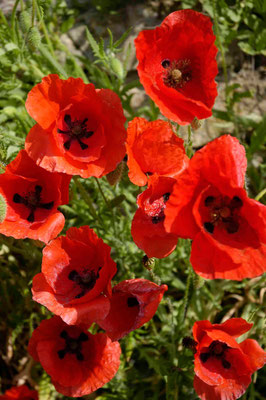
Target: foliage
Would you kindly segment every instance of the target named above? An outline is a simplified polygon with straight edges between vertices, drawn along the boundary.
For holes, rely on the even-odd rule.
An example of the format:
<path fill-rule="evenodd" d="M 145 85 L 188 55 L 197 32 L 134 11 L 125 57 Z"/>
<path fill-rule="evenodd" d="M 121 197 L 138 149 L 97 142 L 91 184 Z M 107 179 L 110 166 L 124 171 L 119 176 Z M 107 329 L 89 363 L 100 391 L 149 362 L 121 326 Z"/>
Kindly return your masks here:
<path fill-rule="evenodd" d="M 101 400 L 122 399 L 197 399 L 193 387 L 193 353 L 182 346 L 182 337 L 191 335 L 191 328 L 196 320 L 208 319 L 215 323 L 231 317 L 242 317 L 255 324 L 250 337 L 257 339 L 262 346 L 266 344 L 263 323 L 264 308 L 263 303 L 265 279 L 261 277 L 240 282 L 228 281 L 206 281 L 195 275 L 189 263 L 190 241 L 180 239 L 176 250 L 166 259 L 156 260 L 151 270 L 145 269 L 142 263 L 143 254 L 131 240 L 131 221 L 136 209 L 136 198 L 141 189 L 130 183 L 126 171 L 118 185 L 111 187 L 105 177 L 100 180 L 75 178 L 71 183 L 70 204 L 59 207 L 66 217 L 64 232 L 71 226 L 90 225 L 112 248 L 112 257 L 117 264 L 118 271 L 113 284 L 125 279 L 140 277 L 167 284 L 169 288 L 153 320 L 121 340 L 122 354 L 120 370 L 111 382 L 87 398 Z M 110 88 L 120 96 L 125 111 L 129 121 L 136 116 L 144 116 L 152 120 L 158 117 L 158 109 L 151 101 L 136 110 L 132 105 L 132 89 L 141 87 L 139 81 L 130 79 L 128 75 L 128 63 L 130 55 L 134 50 L 125 39 L 130 35 L 129 30 L 119 39 L 114 39 L 112 32 L 108 28 L 108 41 L 94 36 L 87 26 L 85 35 L 91 49 L 90 58 L 83 54 L 76 56 L 62 43 L 60 36 L 74 26 L 79 10 L 78 3 L 69 9 L 64 0 L 46 0 L 20 1 L 24 8 L 18 12 L 18 0 L 8 21 L 0 11 L 0 107 L 0 162 L 1 172 L 24 145 L 25 136 L 34 123 L 26 112 L 24 104 L 29 90 L 47 74 L 56 72 L 62 79 L 69 76 L 80 77 L 86 82 L 93 82 L 97 87 Z M 51 314 L 44 308 L 31 300 L 31 278 L 40 271 L 43 244 L 32 240 L 16 240 L 2 236 L 0 247 L 1 346 L 0 379 L 2 392 L 24 379 L 34 386 L 39 386 L 40 400 L 67 398 L 56 393 L 41 365 L 32 365 L 27 352 L 27 343 L 33 330 L 42 320 Z M 265 164 L 259 163 L 258 169 L 254 164 L 265 148 L 265 131 L 266 119 L 254 120 L 251 115 L 239 116 L 236 110 L 244 98 L 252 96 L 252 92 L 242 91 L 240 86 L 230 84 L 225 56 L 234 40 L 243 52 L 250 55 L 265 55 L 266 32 L 263 22 L 266 12 L 266 3 L 262 0 L 205 0 L 175 1 L 175 7 L 200 8 L 213 18 L 219 46 L 224 56 L 222 62 L 226 91 L 225 110 L 214 110 L 213 115 L 225 123 L 229 121 L 233 123 L 235 133 L 245 144 L 249 163 L 247 183 L 251 195 L 263 201 L 263 180 L 266 174 Z M 255 385 L 251 384 L 243 399 L 262 400 L 266 389 L 260 372 Z M 92 2 L 100 13 L 116 11 L 122 2 Z"/>

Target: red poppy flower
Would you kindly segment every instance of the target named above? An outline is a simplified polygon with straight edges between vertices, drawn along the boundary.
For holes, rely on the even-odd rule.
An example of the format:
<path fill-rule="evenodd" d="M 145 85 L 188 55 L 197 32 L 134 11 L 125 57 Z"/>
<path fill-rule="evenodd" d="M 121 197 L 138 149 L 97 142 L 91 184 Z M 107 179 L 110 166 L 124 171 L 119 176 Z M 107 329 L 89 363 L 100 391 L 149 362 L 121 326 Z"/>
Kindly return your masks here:
<path fill-rule="evenodd" d="M 23 386 L 13 387 L 6 391 L 4 395 L 0 395 L 0 399 L 3 400 L 38 400 L 38 392 L 34 390 L 30 390 L 26 385 L 21 385 Z"/>
<path fill-rule="evenodd" d="M 214 43 L 215 37 L 212 31 L 212 24 L 209 18 L 198 12 L 186 9 L 174 12 L 167 16 L 157 29 L 141 31 L 135 41 L 137 59 L 139 60 L 138 69 L 140 80 L 146 92 L 159 107 L 162 114 L 182 125 L 191 123 L 195 117 L 202 119 L 212 116 L 211 108 L 217 95 L 216 83 L 214 79 L 218 72 L 217 64 L 215 58 L 217 49 Z"/>
<path fill-rule="evenodd" d="M 240 280 L 261 275 L 265 270 L 266 238 L 266 207 L 253 199 L 249 199 L 243 187 L 246 165 L 245 151 L 236 138 L 226 135 L 211 142 L 195 153 L 188 168 L 177 180 L 170 198 L 166 205 L 165 214 L 165 223 L 166 231 L 174 233 L 180 237 L 193 239 L 191 257 L 191 262 L 195 272 L 204 277 L 210 279 L 220 278 Z"/>
<path fill-rule="evenodd" d="M 125 154 L 125 144 L 126 132 L 124 127 L 125 119 L 120 99 L 114 92 L 108 89 L 95 89 L 93 84 L 84 84 L 81 78 L 62 80 L 56 75 L 48 75 L 29 92 L 26 104 L 27 111 L 37 123 L 31 130 L 26 139 L 25 148 L 29 155 L 42 167 L 50 171 L 62 172 L 73 175 L 79 175 L 85 178 L 92 176 L 101 177 L 115 169 L 117 164 L 122 160 Z"/>
<path fill-rule="evenodd" d="M 103 319 L 108 313 L 110 308 L 111 284 L 111 280 L 116 272 L 116 265 L 110 256 L 111 248 L 100 239 L 93 230 L 86 226 L 79 228 L 70 228 L 67 232 L 65 237 L 60 237 L 52 241 L 43 249 L 42 272 L 36 275 L 33 280 L 32 294 L 34 300 L 47 307 L 49 310 L 58 315 L 69 325 L 83 323 L 89 325 L 99 319 Z"/>
<path fill-rule="evenodd" d="M 107 335 L 113 340 L 118 340 L 132 331 L 139 328 L 153 317 L 163 296 L 164 292 L 168 289 L 167 285 L 163 285 L 159 286 L 151 281 L 143 279 L 132 279 L 123 281 L 113 287 L 111 302 L 111 308 L 109 313 L 103 321 L 99 321 L 98 324 L 105 330 Z"/>
<path fill-rule="evenodd" d="M 194 338 L 197 343 L 197 351 L 195 355 L 195 370 L 194 387 L 199 397 L 203 400 L 233 400 L 237 399 L 244 393 L 251 381 L 251 376 L 257 369 L 262 368 L 266 361 L 266 354 L 255 340 L 251 339 L 247 339 L 238 344 L 235 339 L 249 330 L 253 324 L 247 323 L 243 318 L 233 318 L 221 324 L 212 324 L 208 321 L 200 321 L 195 323 L 193 329 L 193 334 Z"/>
<path fill-rule="evenodd" d="M 93 335 L 79 326 L 70 326 L 64 323 L 61 318 L 55 316 L 48 320 L 43 320 L 38 328 L 34 331 L 29 343 L 28 350 L 35 361 L 40 362 L 45 371 L 50 375 L 56 390 L 66 396 L 79 397 L 89 394 L 101 387 L 112 379 L 116 373 L 119 367 L 121 350 L 118 342 L 111 342 L 107 335 L 102 333 Z"/>
<path fill-rule="evenodd" d="M 126 144 L 128 157 L 129 178 L 135 185 L 144 186 L 149 182 L 147 177 L 155 173 L 162 175 L 174 177 L 178 175 L 188 164 L 188 158 L 185 153 L 182 139 L 177 137 L 173 131 L 170 123 L 160 120 L 148 122 L 146 119 L 137 117 L 130 122 L 127 131 L 128 135 Z"/>
<path fill-rule="evenodd" d="M 21 150 L 18 155 L 6 168 L 5 173 L 0 175 L 0 193 L 5 199 L 7 206 L 7 211 L 4 221 L 0 225 L 0 233 L 19 239 L 29 238 L 33 239 L 40 240 L 46 243 L 51 239 L 58 235 L 63 228 L 65 220 L 63 214 L 57 210 L 57 206 L 68 203 L 68 190 L 71 177 L 60 173 L 51 173 L 36 165 L 34 161 L 28 156 L 25 150 Z"/>
<path fill-rule="evenodd" d="M 164 209 L 172 191 L 176 180 L 170 177 L 158 176 L 155 175 L 151 177 L 150 176 L 148 189 L 139 195 L 137 199 L 138 208 L 134 216 L 132 223 L 131 232 L 133 239 L 137 246 L 145 252 L 149 258 L 152 257 L 162 258 L 166 257 L 175 249 L 178 240 L 178 236 L 172 233 L 167 233 L 164 226 Z"/>

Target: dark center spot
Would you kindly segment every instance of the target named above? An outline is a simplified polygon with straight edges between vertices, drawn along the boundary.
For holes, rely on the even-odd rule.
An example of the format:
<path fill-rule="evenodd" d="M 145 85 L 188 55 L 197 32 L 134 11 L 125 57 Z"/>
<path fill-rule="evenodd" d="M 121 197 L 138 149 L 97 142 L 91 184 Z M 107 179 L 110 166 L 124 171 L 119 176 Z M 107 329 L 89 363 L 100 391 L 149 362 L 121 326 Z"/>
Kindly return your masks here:
<path fill-rule="evenodd" d="M 184 87 L 188 81 L 189 82 L 192 78 L 192 74 L 191 61 L 187 59 L 183 59 L 183 60 L 174 61 L 170 62 L 169 60 L 164 60 L 162 61 L 162 65 L 165 69 L 166 70 L 163 76 L 163 81 L 166 86 L 176 89 L 180 89 Z"/>
<path fill-rule="evenodd" d="M 19 193 L 15 193 L 13 197 L 13 202 L 18 204 L 22 204 L 29 208 L 30 212 L 29 217 L 28 215 L 27 220 L 30 222 L 34 222 L 35 218 L 34 215 L 36 208 L 40 208 L 48 210 L 52 209 L 54 205 L 54 201 L 49 202 L 47 203 L 43 203 L 41 202 L 41 198 L 42 186 L 38 185 L 36 185 L 34 191 L 32 191 L 28 192 L 25 196 L 21 196 Z"/>
<path fill-rule="evenodd" d="M 136 297 L 128 297 L 127 300 L 127 304 L 129 308 L 134 307 L 139 305 L 139 303 Z"/>
<path fill-rule="evenodd" d="M 217 340 L 212 342 L 207 351 L 200 353 L 200 359 L 202 363 L 206 363 L 208 359 L 212 358 L 216 358 L 220 360 L 221 360 L 222 365 L 225 369 L 229 369 L 231 367 L 231 363 L 230 362 L 226 360 L 226 352 L 227 352 L 229 348 L 227 344 Z"/>
<path fill-rule="evenodd" d="M 170 196 L 170 192 L 168 192 L 164 194 L 163 197 L 164 202 L 167 202 L 168 201 Z"/>
<path fill-rule="evenodd" d="M 243 204 L 242 200 L 237 196 L 235 196 L 231 199 L 225 196 L 224 197 L 220 196 L 216 197 L 212 196 L 207 196 L 204 201 L 204 205 L 209 209 L 209 216 L 210 220 L 203 223 L 203 225 L 206 231 L 210 233 L 213 233 L 216 226 L 222 226 L 226 229 L 227 233 L 232 234 L 238 232 L 239 228 L 239 211 Z"/>
<path fill-rule="evenodd" d="M 69 336 L 67 332 L 64 330 L 60 332 L 60 337 L 64 339 L 65 341 L 65 347 L 57 352 L 59 359 L 63 359 L 67 353 L 71 354 L 75 354 L 78 361 L 80 361 L 84 360 L 84 357 L 82 353 L 82 342 L 88 341 L 89 338 L 88 335 L 83 332 L 81 333 L 80 334 L 78 338 L 73 338 Z"/>
<path fill-rule="evenodd" d="M 81 291 L 78 295 L 75 296 L 75 298 L 80 298 L 82 297 L 91 290 L 93 289 L 99 276 L 99 273 L 101 269 L 101 266 L 97 271 L 85 269 L 82 273 L 79 273 L 75 270 L 73 270 L 69 273 L 68 278 L 69 280 L 73 281 L 80 287 Z"/>
<path fill-rule="evenodd" d="M 153 216 L 152 219 L 151 218 L 153 224 L 157 224 L 164 220 L 165 218 L 164 212 L 162 210 L 159 215 Z"/>
<path fill-rule="evenodd" d="M 153 172 L 148 171 L 144 173 L 147 174 L 145 175 L 149 176 L 153 175 Z"/>
<path fill-rule="evenodd" d="M 170 60 L 168 59 L 164 59 L 161 63 L 162 67 L 166 69 L 167 68 L 170 66 Z"/>
<path fill-rule="evenodd" d="M 77 120 L 72 121 L 71 116 L 67 113 L 64 117 L 64 122 L 65 122 L 67 126 L 66 130 L 57 129 L 57 132 L 68 136 L 68 139 L 64 142 L 64 146 L 66 150 L 69 150 L 73 140 L 77 140 L 82 150 L 88 149 L 88 145 L 84 143 L 81 139 L 86 138 L 88 138 L 92 136 L 94 132 L 92 131 L 88 131 L 86 123 L 87 123 L 88 119 L 89 118 L 85 118 L 83 121 Z"/>

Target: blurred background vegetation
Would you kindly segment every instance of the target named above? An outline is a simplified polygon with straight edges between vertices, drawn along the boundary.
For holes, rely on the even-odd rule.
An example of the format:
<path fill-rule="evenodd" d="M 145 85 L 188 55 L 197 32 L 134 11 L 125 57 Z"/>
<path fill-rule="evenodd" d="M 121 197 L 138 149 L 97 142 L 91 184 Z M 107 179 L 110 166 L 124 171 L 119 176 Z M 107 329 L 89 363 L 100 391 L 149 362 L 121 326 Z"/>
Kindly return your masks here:
<path fill-rule="evenodd" d="M 2 1 L 0 15 L 0 164 L 1 172 L 23 146 L 26 135 L 34 123 L 25 110 L 25 99 L 31 88 L 49 73 L 58 73 L 61 78 L 80 77 L 86 82 L 91 82 L 100 88 L 110 88 L 120 96 L 128 121 L 139 115 L 151 119 L 163 118 L 154 104 L 146 95 L 138 79 L 133 41 L 140 30 L 157 25 L 172 11 L 190 7 L 211 16 L 217 38 L 219 74 L 217 78 L 219 93 L 211 118 L 204 122 L 201 129 L 193 133 L 193 149 L 197 150 L 209 141 L 225 132 L 237 136 L 246 149 L 248 161 L 246 184 L 250 196 L 263 202 L 266 198 L 264 186 L 266 171 L 265 156 L 266 118 L 263 114 L 266 105 L 265 88 L 266 25 L 266 0 L 151 0 L 141 1 L 119 0 L 24 0 Z M 197 400 L 193 387 L 193 353 L 182 347 L 182 338 L 190 334 L 194 321 L 208 319 L 212 322 L 221 322 L 231 317 L 242 317 L 255 324 L 249 336 L 259 341 L 260 345 L 266 345 L 264 320 L 265 310 L 265 278 L 261 277 L 240 282 L 204 280 L 195 275 L 189 263 L 190 241 L 180 239 L 176 250 L 167 258 L 155 261 L 151 270 L 145 269 L 142 263 L 143 252 L 139 250 L 132 240 L 130 232 L 132 218 L 136 209 L 136 198 L 141 189 L 129 182 L 125 165 L 123 177 L 118 185 L 110 186 L 106 179 L 77 179 L 71 181 L 70 204 L 60 207 L 66 218 L 64 232 L 71 226 L 90 225 L 112 248 L 112 256 L 119 270 L 113 282 L 140 277 L 167 284 L 169 288 L 154 318 L 142 328 L 131 333 L 121 341 L 122 351 L 121 366 L 115 378 L 103 388 L 84 398 L 101 400 L 114 399 Z M 32 332 L 41 320 L 50 316 L 49 311 L 31 300 L 31 282 L 34 275 L 40 271 L 43 244 L 32 240 L 18 240 L 0 235 L 0 350 L 0 392 L 12 386 L 25 383 L 39 390 L 40 400 L 67 398 L 55 392 L 49 378 L 40 365 L 33 363 L 27 352 L 27 343 Z M 253 375 L 253 382 L 242 399 L 251 400 L 265 400 L 266 384 L 262 370 Z M 86 196 L 91 197 L 98 219 L 91 216 Z M 186 141 L 186 129 L 180 128 L 180 134 Z"/>

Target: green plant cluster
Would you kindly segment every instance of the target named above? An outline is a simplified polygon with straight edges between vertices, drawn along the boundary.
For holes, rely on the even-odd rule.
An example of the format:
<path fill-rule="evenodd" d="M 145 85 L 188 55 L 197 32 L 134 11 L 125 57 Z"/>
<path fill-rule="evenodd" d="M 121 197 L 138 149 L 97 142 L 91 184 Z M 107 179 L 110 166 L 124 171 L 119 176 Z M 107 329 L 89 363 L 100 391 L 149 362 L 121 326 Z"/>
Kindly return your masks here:
<path fill-rule="evenodd" d="M 191 336 L 191 329 L 195 321 L 207 319 L 217 323 L 232 317 L 242 317 L 255 324 L 249 336 L 259 341 L 260 345 L 266 345 L 263 322 L 265 310 L 264 295 L 265 278 L 261 277 L 240 282 L 226 281 L 208 281 L 196 276 L 189 262 L 190 241 L 180 239 L 176 250 L 166 259 L 157 260 L 147 269 L 142 262 L 143 254 L 133 242 L 130 231 L 132 218 L 136 209 L 136 198 L 141 190 L 129 182 L 126 169 L 118 186 L 110 186 L 106 178 L 99 180 L 91 178 L 85 180 L 77 177 L 71 183 L 69 204 L 59 207 L 67 219 L 64 232 L 71 226 L 89 225 L 112 249 L 112 257 L 117 264 L 118 272 L 113 282 L 140 277 L 167 284 L 169 288 L 154 318 L 141 328 L 131 333 L 121 341 L 122 350 L 121 365 L 115 378 L 87 399 L 152 400 L 193 400 L 197 398 L 193 388 L 193 353 L 182 346 L 183 336 Z M 72 9 L 62 0 L 36 0 L 22 1 L 16 0 L 12 14 L 7 18 L 0 11 L 0 164 L 1 172 L 24 145 L 25 136 L 34 123 L 25 110 L 26 93 L 48 73 L 57 73 L 61 78 L 80 77 L 86 82 L 93 82 L 97 88 L 110 88 L 119 95 L 129 121 L 136 116 L 143 116 L 151 120 L 158 118 L 159 111 L 150 99 L 143 107 L 135 109 L 131 105 L 132 89 L 141 87 L 139 81 L 130 79 L 128 75 L 129 56 L 135 50 L 129 44 L 125 49 L 125 39 L 130 35 L 128 30 L 120 39 L 114 39 L 111 30 L 107 28 L 108 40 L 95 37 L 87 26 L 85 34 L 93 56 L 73 55 L 60 39 L 74 25 L 79 13 L 79 2 L 73 3 Z M 51 315 L 45 308 L 32 301 L 31 284 L 33 276 L 40 271 L 43 244 L 32 240 L 16 240 L 1 235 L 0 250 L 0 346 L 1 350 L 0 371 L 0 387 L 2 391 L 26 379 L 29 384 L 39 388 L 40 400 L 67 398 L 55 392 L 49 378 L 40 365 L 33 363 L 27 352 L 27 343 L 35 327 L 45 318 Z M 233 132 L 245 145 L 249 164 L 247 184 L 251 197 L 264 201 L 266 191 L 263 186 L 266 170 L 265 164 L 254 167 L 254 158 L 262 157 L 265 146 L 266 117 L 255 121 L 250 115 L 238 116 L 236 105 L 241 103 L 242 99 L 253 94 L 230 82 L 225 56 L 233 39 L 246 55 L 260 57 L 265 54 L 266 31 L 263 22 L 266 12 L 266 3 L 262 0 L 233 1 L 229 0 L 185 0 L 175 2 L 176 8 L 200 8 L 213 18 L 217 39 L 217 44 L 221 52 L 221 78 L 226 84 L 225 110 L 214 109 L 213 115 L 225 123 L 229 121 L 234 124 Z M 253 375 L 253 382 L 242 399 L 251 400 L 263 400 L 266 390 L 261 373 Z M 90 7 L 96 7 L 97 13 L 118 12 L 122 2 L 110 8 L 107 1 L 93 2 Z"/>

